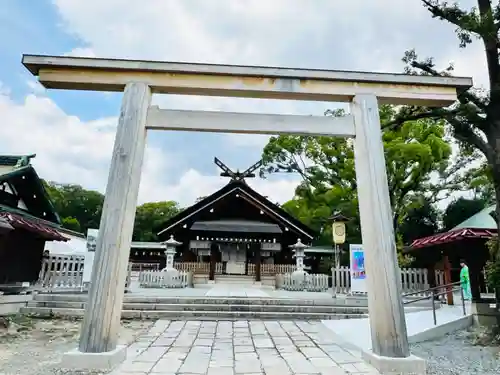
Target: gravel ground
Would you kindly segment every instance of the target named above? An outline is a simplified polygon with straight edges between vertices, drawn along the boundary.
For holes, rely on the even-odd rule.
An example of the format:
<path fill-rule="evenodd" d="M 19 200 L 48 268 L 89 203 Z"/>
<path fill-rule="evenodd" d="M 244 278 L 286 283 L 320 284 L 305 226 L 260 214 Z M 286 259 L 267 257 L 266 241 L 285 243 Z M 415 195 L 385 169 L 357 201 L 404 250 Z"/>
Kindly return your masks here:
<path fill-rule="evenodd" d="M 10 328 L 0 327 L 0 375 L 90 375 L 90 372 L 68 371 L 57 369 L 63 353 L 75 348 L 78 342 L 81 321 L 55 320 L 45 320 L 31 319 L 17 316 Z M 123 321 L 119 339 L 121 343 L 129 343 L 134 341 L 135 337 L 149 328 L 154 323 L 149 321 Z M 98 375 L 103 373 L 92 373 Z"/>
<path fill-rule="evenodd" d="M 81 321 L 55 320 L 40 320 L 17 316 L 8 330 L 0 324 L 0 375 L 102 375 L 102 372 L 95 373 L 61 370 L 57 368 L 63 353 L 75 348 L 78 342 Z M 485 347 L 472 344 L 479 333 L 475 332 L 460 331 L 446 336 L 440 339 L 412 345 L 412 353 L 428 360 L 428 375 L 500 375 L 500 347 Z M 123 321 L 120 336 L 120 343 L 130 343 L 139 335 L 149 329 L 153 322 L 149 321 Z"/>
<path fill-rule="evenodd" d="M 500 374 L 500 347 L 486 347 L 473 344 L 477 332 L 460 331 L 436 340 L 415 344 L 411 348 L 413 354 L 420 357 L 428 360 L 428 375 L 473 375 L 477 374 L 486 375 L 496 375 Z"/>

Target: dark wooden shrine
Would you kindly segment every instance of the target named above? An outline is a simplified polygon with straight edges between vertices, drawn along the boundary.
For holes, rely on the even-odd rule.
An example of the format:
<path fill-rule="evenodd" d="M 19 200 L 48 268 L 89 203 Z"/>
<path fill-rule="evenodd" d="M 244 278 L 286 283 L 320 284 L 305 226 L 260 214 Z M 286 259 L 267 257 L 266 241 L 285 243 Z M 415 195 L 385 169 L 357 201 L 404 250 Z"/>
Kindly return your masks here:
<path fill-rule="evenodd" d="M 177 251 L 176 261 L 187 262 L 210 262 L 209 278 L 214 281 L 215 273 L 215 263 L 223 262 L 223 273 L 243 275 L 248 273 L 248 264 L 255 264 L 255 280 L 261 281 L 261 263 L 293 264 L 293 253 L 289 247 L 300 238 L 303 243 L 311 244 L 316 233 L 253 189 L 247 184 L 245 179 L 255 177 L 255 171 L 263 165 L 261 160 L 242 172 L 231 170 L 216 157 L 213 162 L 222 170 L 221 176 L 230 178 L 229 183 L 219 190 L 188 208 L 166 222 L 163 229 L 157 235 L 165 242 L 172 234 L 176 240 L 182 242 Z"/>
<path fill-rule="evenodd" d="M 60 220 L 50 200 L 42 182 L 30 162 L 35 155 L 28 156 L 0 156 L 0 285 L 13 285 L 24 282 L 36 282 L 40 271 L 46 241 L 65 241 L 69 240 L 58 229 L 60 225 Z"/>

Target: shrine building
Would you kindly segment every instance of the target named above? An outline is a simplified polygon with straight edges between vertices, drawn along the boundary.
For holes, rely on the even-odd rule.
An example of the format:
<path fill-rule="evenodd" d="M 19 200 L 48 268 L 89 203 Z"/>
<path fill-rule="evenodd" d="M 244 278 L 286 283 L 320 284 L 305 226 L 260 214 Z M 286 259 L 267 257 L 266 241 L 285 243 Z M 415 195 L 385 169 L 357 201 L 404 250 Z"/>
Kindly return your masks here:
<path fill-rule="evenodd" d="M 311 229 L 289 214 L 279 206 L 257 192 L 248 185 L 245 179 L 255 177 L 255 173 L 262 165 L 261 160 L 243 172 L 231 170 L 216 157 L 215 164 L 224 171 L 220 175 L 231 179 L 229 183 L 216 192 L 192 205 L 167 221 L 158 235 L 163 242 L 172 237 L 182 243 L 177 249 L 175 263 L 189 264 L 200 269 L 188 269 L 194 272 L 208 271 L 210 281 L 221 275 L 241 275 L 254 276 L 257 282 L 261 281 L 261 276 L 287 272 L 294 267 L 293 250 L 289 247 L 300 239 L 304 244 L 311 245 L 317 234 Z"/>
<path fill-rule="evenodd" d="M 2 155 L 0 159 L 0 291 L 6 292 L 26 282 L 33 283 L 38 280 L 45 244 L 56 240 L 64 242 L 70 240 L 61 231 L 61 221 L 51 202 L 43 183 L 30 162 L 35 155 L 22 156 Z"/>

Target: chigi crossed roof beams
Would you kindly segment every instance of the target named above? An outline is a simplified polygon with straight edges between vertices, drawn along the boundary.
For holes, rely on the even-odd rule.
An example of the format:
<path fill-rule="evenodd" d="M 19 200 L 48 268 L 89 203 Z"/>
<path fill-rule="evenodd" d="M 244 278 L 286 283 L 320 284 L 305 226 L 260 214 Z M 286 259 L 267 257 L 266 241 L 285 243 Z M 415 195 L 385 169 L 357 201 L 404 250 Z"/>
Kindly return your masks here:
<path fill-rule="evenodd" d="M 227 231 L 247 233 L 259 233 L 268 236 L 273 235 L 278 236 L 285 232 L 293 231 L 298 237 L 310 242 L 317 235 L 314 231 L 289 214 L 280 207 L 248 186 L 245 179 L 255 177 L 255 171 L 262 166 L 262 160 L 256 163 L 243 172 L 233 171 L 217 158 L 214 158 L 214 162 L 222 171 L 221 176 L 230 177 L 230 182 L 222 188 L 214 193 L 184 210 L 164 224 L 165 228 L 157 234 L 162 237 L 169 233 L 180 228 L 196 230 L 200 223 L 205 223 L 205 230 L 210 230 L 210 226 L 214 232 Z M 218 218 L 213 221 L 197 221 L 197 217 L 204 212 L 214 213 L 214 207 L 225 199 L 241 199 L 253 206 L 263 215 L 270 217 L 275 223 L 265 223 L 241 220 L 230 221 L 223 218 Z M 271 226 L 275 226 L 278 230 L 271 230 Z M 217 236 L 210 236 L 210 238 L 217 238 Z M 248 242 L 254 242 L 255 238 Z"/>

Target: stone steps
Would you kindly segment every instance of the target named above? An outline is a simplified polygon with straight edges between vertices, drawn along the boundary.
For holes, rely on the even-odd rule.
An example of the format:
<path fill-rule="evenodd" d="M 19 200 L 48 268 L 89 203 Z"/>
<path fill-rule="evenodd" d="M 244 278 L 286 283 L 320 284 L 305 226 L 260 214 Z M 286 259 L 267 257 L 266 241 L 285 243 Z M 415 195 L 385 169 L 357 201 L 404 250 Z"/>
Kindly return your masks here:
<path fill-rule="evenodd" d="M 124 304 L 130 303 L 141 304 L 193 304 L 198 305 L 202 304 L 215 305 L 280 305 L 309 306 L 368 307 L 367 298 L 362 297 L 356 298 L 351 297 L 347 298 L 317 298 L 313 299 L 295 298 L 248 297 L 210 297 L 204 296 L 182 297 L 148 296 L 134 296 L 126 294 L 124 298 Z M 43 293 L 34 295 L 33 302 L 78 302 L 83 303 L 87 301 L 87 294 L 58 294 Z M 426 300 L 413 303 L 407 307 L 424 307 L 431 308 L 431 301 Z M 436 308 L 442 304 L 435 302 Z"/>
<path fill-rule="evenodd" d="M 251 286 L 255 284 L 256 284 L 254 276 L 240 275 L 216 275 L 215 278 L 215 284 L 227 284 L 233 286 L 237 285 L 238 286 Z"/>
<path fill-rule="evenodd" d="M 329 298 L 305 299 L 279 298 L 204 297 L 125 296 L 123 305 L 122 318 L 127 319 L 188 319 L 211 320 L 236 320 L 241 319 L 286 320 L 349 319 L 366 317 L 368 310 L 362 299 L 337 299 Z M 26 314 L 33 314 L 43 317 L 83 317 L 87 296 L 84 294 L 37 294 L 20 312 Z M 413 306 L 405 309 L 409 311 L 418 311 L 427 309 L 431 306 Z"/>
<path fill-rule="evenodd" d="M 334 320 L 347 319 L 364 318 L 368 316 L 364 314 L 330 313 L 294 312 L 284 312 L 262 311 L 258 312 L 252 311 L 205 311 L 201 309 L 194 311 L 147 310 L 122 310 L 122 319 L 173 319 L 208 320 L 325 320 L 336 319 Z M 39 317 L 82 317 L 84 313 L 84 309 L 61 308 L 39 307 L 25 307 L 21 309 L 21 313 L 26 314 L 33 314 Z"/>
<path fill-rule="evenodd" d="M 158 304 L 136 303 L 123 303 L 123 310 L 156 311 L 176 311 L 180 312 L 199 311 L 228 312 L 274 312 L 278 313 L 285 312 L 310 313 L 314 313 L 333 314 L 337 313 L 346 314 L 366 314 L 366 308 L 341 306 L 328 306 L 314 305 L 310 306 L 302 305 L 275 305 L 237 304 Z M 86 304 L 81 302 L 44 302 L 32 301 L 28 303 L 27 307 L 34 308 L 42 307 L 53 308 L 80 309 L 84 309 Z"/>

